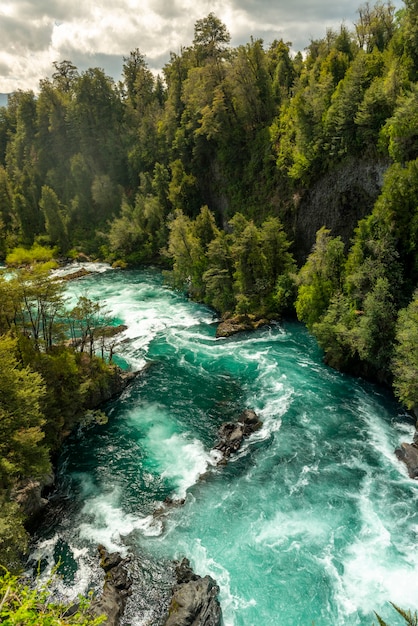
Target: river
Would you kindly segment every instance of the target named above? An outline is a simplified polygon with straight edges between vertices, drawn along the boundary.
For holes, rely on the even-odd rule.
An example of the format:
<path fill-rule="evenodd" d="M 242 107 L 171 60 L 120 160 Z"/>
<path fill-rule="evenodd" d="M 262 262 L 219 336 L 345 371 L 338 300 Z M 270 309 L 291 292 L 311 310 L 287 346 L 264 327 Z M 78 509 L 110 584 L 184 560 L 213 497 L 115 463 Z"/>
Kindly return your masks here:
<path fill-rule="evenodd" d="M 91 427 L 72 435 L 64 447 L 59 462 L 58 485 L 32 555 L 45 566 L 62 559 L 57 593 L 68 597 L 99 584 L 96 544 L 133 556 L 134 593 L 129 602 L 124 623 L 133 626 L 158 626 L 170 592 L 172 559 L 188 556 L 197 574 L 210 574 L 218 582 L 225 626 L 350 626 L 375 624 L 374 609 L 392 625 L 402 624 L 388 601 L 412 610 L 418 609 L 418 487 L 393 453 L 399 442 L 412 440 L 413 424 L 386 391 L 358 379 L 343 375 L 325 366 L 315 341 L 301 324 L 287 322 L 225 339 L 216 339 L 213 312 L 166 288 L 158 270 L 114 271 L 98 265 L 94 274 L 67 285 L 70 303 L 80 292 L 105 304 L 115 322 L 128 325 L 116 352 L 119 365 L 135 369 L 151 364 L 119 398 L 107 406 L 108 425 Z M 264 427 L 250 437 L 226 467 L 218 467 L 211 450 L 222 422 L 236 420 L 244 408 L 255 409 Z M 166 497 L 185 498 L 184 504 L 170 507 L 165 516 L 152 515 Z"/>

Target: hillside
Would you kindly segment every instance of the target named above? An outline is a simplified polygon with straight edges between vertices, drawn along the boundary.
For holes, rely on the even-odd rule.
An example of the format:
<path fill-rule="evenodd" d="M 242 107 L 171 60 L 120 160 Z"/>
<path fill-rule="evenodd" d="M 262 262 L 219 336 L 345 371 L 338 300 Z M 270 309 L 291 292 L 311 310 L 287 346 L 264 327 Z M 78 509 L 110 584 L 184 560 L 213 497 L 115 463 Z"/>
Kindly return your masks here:
<path fill-rule="evenodd" d="M 52 78 L 41 80 L 39 94 L 20 91 L 10 95 L 8 105 L 0 109 L 0 259 L 36 259 L 37 250 L 45 246 L 65 260 L 85 253 L 119 265 L 160 264 L 169 282 L 228 318 L 251 324 L 296 314 L 316 337 L 330 365 L 392 386 L 399 399 L 411 410 L 418 405 L 418 355 L 409 347 L 418 344 L 418 260 L 416 244 L 418 233 L 418 0 L 406 0 L 404 9 L 396 15 L 390 2 L 364 6 L 352 31 L 344 23 L 337 32 L 327 31 L 322 39 L 309 41 L 305 54 L 292 55 L 290 44 L 278 39 L 266 48 L 260 39 L 232 49 L 226 26 L 212 13 L 196 23 L 193 41 L 171 56 L 160 77 L 155 78 L 138 48 L 124 58 L 122 83 L 116 85 L 99 67 L 80 72 L 70 61 L 55 62 Z M 3 312 L 2 333 L 10 330 L 10 311 Z"/>

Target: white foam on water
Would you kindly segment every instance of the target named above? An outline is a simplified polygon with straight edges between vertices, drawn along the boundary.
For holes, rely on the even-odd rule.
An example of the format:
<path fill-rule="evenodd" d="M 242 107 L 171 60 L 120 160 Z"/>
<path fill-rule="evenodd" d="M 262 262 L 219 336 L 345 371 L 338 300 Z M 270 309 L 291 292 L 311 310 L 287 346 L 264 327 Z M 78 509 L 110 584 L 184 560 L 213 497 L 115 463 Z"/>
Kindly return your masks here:
<path fill-rule="evenodd" d="M 347 596 L 343 583 L 342 577 L 334 561 L 334 542 L 332 536 L 331 540 L 327 547 L 323 556 L 317 559 L 320 564 L 332 582 L 333 588 L 333 598 L 337 605 L 338 609 L 338 614 L 333 617 L 334 621 L 334 626 L 345 626 L 347 616 L 352 615 L 357 613 L 357 607 L 355 601 L 349 596 Z"/>
<path fill-rule="evenodd" d="M 146 536 L 159 536 L 162 532 L 162 522 L 151 515 L 143 517 L 126 512 L 118 505 L 119 493 L 116 488 L 113 492 L 90 499 L 85 503 L 81 512 L 87 520 L 79 525 L 79 535 L 81 539 L 93 544 L 101 543 L 109 551 L 118 551 L 125 555 L 127 551 L 124 539 L 134 531 L 139 531 Z"/>
<path fill-rule="evenodd" d="M 219 462 L 224 458 L 222 452 L 219 450 L 215 449 L 211 449 L 209 453 L 209 456 L 211 460 L 210 464 L 214 466 L 218 465 Z"/>
<path fill-rule="evenodd" d="M 31 561 L 42 563 L 44 567 L 41 574 L 37 577 L 37 584 L 42 585 L 48 582 L 48 587 L 53 597 L 59 597 L 60 601 L 69 602 L 73 600 L 78 596 L 86 593 L 92 582 L 92 565 L 88 547 L 76 547 L 71 543 L 68 544 L 68 548 L 77 562 L 77 569 L 74 574 L 74 579 L 71 584 L 66 581 L 59 575 L 53 575 L 57 565 L 54 554 L 55 548 L 57 544 L 62 538 L 61 534 L 56 534 L 50 539 L 38 542 L 35 549 L 31 553 Z"/>
<path fill-rule="evenodd" d="M 417 591 L 418 559 L 417 554 L 409 554 L 403 559 L 394 563 L 383 546 L 383 553 L 379 552 L 375 545 L 369 545 L 364 540 L 359 544 L 353 546 L 350 556 L 344 563 L 344 573 L 341 580 L 343 591 L 340 591 L 338 599 L 344 614 L 349 616 L 359 610 L 364 614 L 370 614 L 385 606 L 390 601 L 405 609 L 410 609 L 414 611 L 418 609 Z"/>
<path fill-rule="evenodd" d="M 169 481 L 175 491 L 173 499 L 181 499 L 185 497 L 188 489 L 198 481 L 199 477 L 207 471 L 209 466 L 216 466 L 216 456 L 206 450 L 203 444 L 199 439 L 192 437 L 188 432 L 180 433 L 176 432 L 177 425 L 175 419 L 165 408 L 155 404 L 145 404 L 130 414 L 131 423 L 139 430 L 141 446 L 145 452 L 149 461 L 161 478 Z"/>
<path fill-rule="evenodd" d="M 141 619 L 134 616 L 129 616 L 129 626 L 153 626 L 153 623 L 155 619 L 155 616 L 154 611 L 150 610 L 146 611 L 143 611 L 143 616 Z"/>
<path fill-rule="evenodd" d="M 45 540 L 38 541 L 35 547 L 32 551 L 30 555 L 32 561 L 39 562 L 44 559 L 48 564 L 48 568 L 52 568 L 54 565 L 54 552 L 55 546 L 61 535 L 55 534 L 52 538 Z"/>
<path fill-rule="evenodd" d="M 210 465 L 215 465 L 215 460 L 211 454 L 205 451 L 203 444 L 197 439 L 190 440 L 184 435 L 174 434 L 168 439 L 160 442 L 158 453 L 158 461 L 161 467 L 164 467 L 161 473 L 162 478 L 167 478 L 176 485 L 176 493 L 175 497 L 184 498 L 188 489 L 198 481 L 199 477 L 205 473 Z"/>
<path fill-rule="evenodd" d="M 395 449 L 404 439 L 403 434 L 407 428 L 394 428 L 390 422 L 380 419 L 376 414 L 376 409 L 370 401 L 362 395 L 358 403 L 358 413 L 362 418 L 366 426 L 368 433 L 367 444 L 376 450 L 377 454 L 379 460 L 384 460 L 385 464 L 396 471 L 406 479 L 409 480 L 406 465 L 397 459 L 395 453 Z M 414 432 L 412 428 L 411 440 Z"/>
<path fill-rule="evenodd" d="M 92 566 L 91 559 L 84 554 L 80 554 L 80 550 L 77 559 L 77 569 L 74 574 L 74 578 L 70 586 L 62 578 L 58 577 L 54 579 L 53 590 L 54 594 L 58 594 L 61 600 L 67 603 L 75 599 L 80 595 L 85 595 L 92 584 Z M 71 544 L 68 548 L 72 549 Z"/>
<path fill-rule="evenodd" d="M 383 517 L 369 480 L 376 480 L 376 473 L 397 467 L 396 484 L 407 480 L 406 471 L 393 454 L 395 437 L 405 436 L 402 426 L 394 438 L 392 426 L 377 415 L 375 402 L 359 389 L 356 398 L 364 444 L 375 448 L 377 461 L 370 468 L 361 443 L 345 464 L 364 470 L 367 476 L 360 494 L 349 492 L 344 496 L 358 504 L 361 529 L 348 548 L 335 548 L 333 541 L 336 523 L 328 516 L 334 514 L 301 509 L 260 515 L 260 519 L 250 527 L 260 552 L 271 556 L 272 562 L 284 552 L 302 551 L 312 546 L 321 552 L 322 571 L 331 581 L 338 610 L 333 626 L 358 623 L 360 613 L 368 614 L 390 600 L 409 609 L 411 598 L 415 598 L 418 563 L 416 544 L 410 538 L 395 546 L 389 512 Z M 161 350 L 187 351 L 182 362 L 201 367 L 201 355 L 208 369 L 221 363 L 242 385 L 248 407 L 254 408 L 264 425 L 245 442 L 236 458 L 245 453 L 252 443 L 266 439 L 280 429 L 284 417 L 296 395 L 300 399 L 312 382 L 311 397 L 318 398 L 318 386 L 328 377 L 333 380 L 335 375 L 310 359 L 308 352 L 297 359 L 304 368 L 320 373 L 320 383 L 309 380 L 292 388 L 283 371 L 287 368 L 285 357 L 279 362 L 276 349 L 266 348 L 266 340 L 282 342 L 286 334 L 265 331 L 221 341 L 198 331 L 198 322 L 213 322 L 212 314 L 171 295 L 168 299 L 158 285 L 120 283 L 99 293 L 99 279 L 90 291 L 102 299 L 111 313 L 129 326 L 121 337 L 120 352 L 131 363 L 142 363 L 152 340 L 164 336 L 168 345 L 161 344 Z M 216 466 L 219 454 L 205 451 L 203 444 L 188 432 L 180 432 L 175 417 L 162 407 L 138 406 L 130 417 L 137 425 L 140 436 L 138 440 L 150 462 L 145 470 L 160 476 L 172 484 L 178 498 L 184 497 L 187 491 L 210 466 Z M 107 549 L 125 553 L 128 535 L 135 533 L 150 537 L 159 537 L 157 544 L 166 540 L 167 532 L 163 534 L 161 519 L 124 512 L 121 503 L 121 494 L 110 487 L 101 497 L 88 486 L 79 537 L 75 537 L 79 553 L 72 546 L 73 554 L 82 567 L 87 558 L 84 547 L 103 543 Z M 184 507 L 174 507 L 166 522 L 177 527 L 175 549 L 189 557 L 195 570 L 202 576 L 209 574 L 220 584 L 225 626 L 235 626 L 239 610 L 253 607 L 256 603 L 249 590 L 249 597 L 234 595 L 234 582 L 220 557 L 210 558 L 202 540 L 191 538 L 182 516 L 189 505 L 194 504 L 192 491 Z M 318 464 L 301 466 L 290 492 L 302 491 L 318 470 Z M 232 493 L 224 490 L 215 501 L 214 508 L 221 507 Z M 56 538 L 43 547 L 52 560 Z M 301 346 L 288 344 L 293 361 Z M 409 533 L 418 533 L 414 518 L 408 528 Z M 305 412 L 301 419 L 307 425 L 310 421 Z M 319 432 L 313 423 L 306 431 Z M 296 492 L 296 507 L 300 495 Z M 273 451 L 273 444 L 266 455 Z M 75 283 L 70 289 L 78 289 Z"/>
<path fill-rule="evenodd" d="M 215 580 L 220 589 L 219 599 L 221 604 L 223 621 L 224 626 L 236 626 L 236 611 L 256 606 L 256 602 L 254 598 L 246 599 L 232 593 L 231 588 L 230 572 L 214 559 L 208 556 L 207 550 L 200 539 L 196 539 L 192 545 L 186 545 L 183 549 L 188 556 L 194 571 L 202 577 L 209 575 Z"/>
<path fill-rule="evenodd" d="M 388 516 L 386 520 L 370 494 L 374 478 L 367 476 L 358 500 L 362 526 L 357 538 L 347 550 L 343 565 L 343 573 L 334 572 L 335 597 L 341 613 L 347 619 L 359 612 L 365 615 L 378 611 L 390 601 L 406 609 L 418 610 L 417 584 L 418 570 L 418 545 L 405 538 L 405 543 L 396 543 L 391 531 L 391 510 L 382 509 Z M 344 624 L 343 618 L 340 625 Z"/>
<path fill-rule="evenodd" d="M 398 422 L 392 425 L 395 431 L 399 433 L 399 443 L 406 442 L 412 442 L 416 431 L 416 426 L 405 422 L 404 423 Z"/>
<path fill-rule="evenodd" d="M 245 358 L 245 360 L 249 362 L 254 361 L 260 364 L 269 362 L 268 361 L 266 357 L 267 357 L 271 349 L 268 348 L 256 351 L 250 350 L 252 351 L 246 351 Z M 246 344 L 248 343 L 247 341 Z"/>
<path fill-rule="evenodd" d="M 124 332 L 118 345 L 117 351 L 133 365 L 142 365 L 150 344 L 160 333 L 164 332 L 168 344 L 173 346 L 177 352 L 184 341 L 181 333 L 182 329 L 194 326 L 199 322 L 202 315 L 197 320 L 189 306 L 181 302 L 166 303 L 158 295 L 153 299 L 141 301 L 139 293 L 134 301 L 130 293 L 131 287 L 125 295 L 114 296 L 108 299 L 106 303 L 112 315 L 122 320 L 128 328 Z M 196 341 L 190 338 L 189 342 L 196 345 Z M 125 304 L 129 300 L 129 309 Z"/>
<path fill-rule="evenodd" d="M 255 441 L 261 441 L 269 438 L 271 434 L 280 430 L 282 423 L 282 418 L 288 410 L 293 399 L 293 389 L 287 385 L 285 379 L 275 380 L 271 379 L 259 386 L 257 394 L 249 400 L 263 424 L 261 429 L 257 431 L 251 436 L 250 440 Z"/>
<path fill-rule="evenodd" d="M 94 262 L 73 262 L 60 268 L 56 269 L 51 272 L 51 275 L 55 277 L 60 277 L 70 275 L 82 269 L 84 269 L 89 272 L 96 273 L 103 273 L 107 271 L 114 271 L 112 267 L 108 263 Z"/>
<path fill-rule="evenodd" d="M 300 472 L 298 480 L 290 486 L 289 491 L 290 495 L 296 493 L 302 489 L 309 484 L 310 480 L 310 474 L 318 474 L 319 462 L 309 466 L 307 465 L 303 466 L 302 471 Z"/>
<path fill-rule="evenodd" d="M 117 337 L 116 353 L 127 360 L 133 368 L 139 369 L 146 363 L 145 358 L 150 342 L 160 333 L 171 329 L 192 327 L 201 322 L 211 323 L 213 315 L 210 310 L 201 309 L 196 313 L 195 305 L 172 296 L 167 299 L 167 290 L 162 286 L 146 282 L 129 282 L 122 279 L 118 285 L 111 284 L 108 288 L 103 284 L 95 285 L 92 281 L 68 285 L 69 307 L 75 304 L 77 295 L 85 290 L 88 297 L 101 303 L 109 314 L 129 327 Z M 68 274 L 82 268 L 92 272 L 101 273 L 111 269 L 109 265 L 98 263 L 75 263 L 55 271 L 56 276 Z"/>
<path fill-rule="evenodd" d="M 304 543 L 317 543 L 326 539 L 330 532 L 330 527 L 325 519 L 319 519 L 298 510 L 295 511 L 277 512 L 272 520 L 261 519 L 259 525 L 260 529 L 255 536 L 255 542 L 273 549 L 285 547 L 287 543 L 301 537 Z"/>
<path fill-rule="evenodd" d="M 77 486 L 81 493 L 83 499 L 89 498 L 97 493 L 98 488 L 94 480 L 92 475 L 87 472 L 78 472 L 76 471 L 71 473 L 72 478 L 77 481 Z"/>

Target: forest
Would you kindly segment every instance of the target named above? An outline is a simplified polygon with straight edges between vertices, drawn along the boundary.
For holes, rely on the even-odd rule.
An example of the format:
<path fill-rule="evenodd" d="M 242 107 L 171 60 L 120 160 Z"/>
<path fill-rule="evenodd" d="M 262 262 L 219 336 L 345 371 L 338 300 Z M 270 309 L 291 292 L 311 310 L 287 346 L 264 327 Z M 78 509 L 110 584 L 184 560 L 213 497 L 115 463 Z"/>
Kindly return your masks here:
<path fill-rule="evenodd" d="M 274 320 L 296 316 L 316 338 L 330 366 L 390 386 L 401 403 L 412 412 L 418 402 L 418 0 L 407 0 L 398 13 L 390 2 L 359 7 L 357 22 L 310 41 L 305 50 L 293 53 L 290 41 L 276 40 L 269 44 L 253 38 L 245 45 L 232 48 L 227 27 L 212 13 L 196 22 L 193 41 L 172 55 L 157 78 L 148 68 L 144 55 L 136 48 L 124 58 L 122 81 L 117 83 L 98 67 L 82 72 L 69 60 L 56 61 L 51 79 L 41 79 L 38 92 L 16 91 L 0 111 L 0 258 L 9 268 L 20 267 L 19 274 L 1 276 L 0 340 L 1 494 L 2 499 L 0 560 L 13 570 L 27 539 L 23 517 L 13 495 L 22 481 L 46 475 L 63 433 L 70 429 L 89 402 L 89 389 L 114 374 L 109 359 L 94 356 L 92 328 L 105 324 L 105 314 L 84 298 L 71 312 L 65 311 L 63 285 L 47 277 L 55 259 L 62 263 L 83 255 L 122 267 L 151 264 L 161 266 L 169 283 L 226 318 Z M 354 185 L 345 199 L 328 197 L 332 206 L 322 206 L 323 215 L 337 210 L 350 227 L 340 232 L 332 219 L 319 224 L 315 239 L 304 234 L 305 208 L 320 182 L 339 177 L 354 163 L 364 172 L 369 166 L 382 173 L 374 193 L 366 195 Z M 86 340 L 74 347 L 62 340 L 73 328 Z M 297 246 L 303 236 L 307 254 Z"/>

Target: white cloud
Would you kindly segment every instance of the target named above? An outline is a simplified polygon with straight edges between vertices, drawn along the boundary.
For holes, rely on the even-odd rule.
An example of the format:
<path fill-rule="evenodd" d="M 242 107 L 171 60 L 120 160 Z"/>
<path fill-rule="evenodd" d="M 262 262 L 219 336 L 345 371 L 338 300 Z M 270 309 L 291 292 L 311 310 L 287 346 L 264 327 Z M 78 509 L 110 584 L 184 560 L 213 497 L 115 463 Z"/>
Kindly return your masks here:
<path fill-rule="evenodd" d="M 82 70 L 94 66 L 102 67 L 108 74 L 118 79 L 124 56 L 128 56 L 131 50 L 138 48 L 146 57 L 151 69 L 159 69 L 168 60 L 170 51 L 177 52 L 192 41 L 195 22 L 212 11 L 226 24 L 232 36 L 232 45 L 246 43 L 252 37 L 262 37 L 267 45 L 276 37 L 293 42 L 294 49 L 303 49 L 311 39 L 324 36 L 327 27 L 335 27 L 345 21 L 349 27 L 356 18 L 357 0 L 342 0 L 337 3 L 333 0 L 294 0 L 290 3 L 286 0 L 80 0 L 2 0 L 0 7 L 0 92 L 6 93 L 18 89 L 37 89 L 40 80 L 53 73 L 52 61 L 71 60 Z M 402 0 L 396 0 L 397 7 Z"/>

